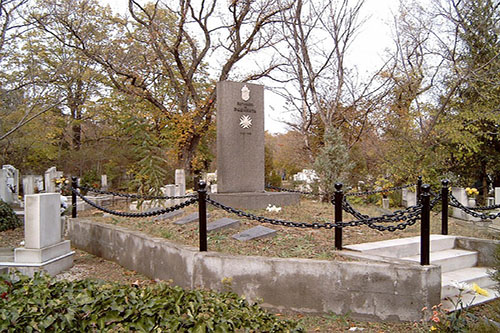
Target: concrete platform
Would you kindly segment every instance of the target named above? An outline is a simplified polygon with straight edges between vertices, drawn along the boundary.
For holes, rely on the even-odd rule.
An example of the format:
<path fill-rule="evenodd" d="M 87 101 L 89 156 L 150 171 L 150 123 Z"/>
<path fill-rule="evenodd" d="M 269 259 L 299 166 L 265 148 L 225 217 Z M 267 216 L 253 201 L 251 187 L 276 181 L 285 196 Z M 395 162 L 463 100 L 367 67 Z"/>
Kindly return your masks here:
<path fill-rule="evenodd" d="M 282 192 L 264 192 L 260 193 L 256 192 L 243 192 L 241 193 L 218 193 L 210 194 L 209 197 L 213 200 L 230 207 L 241 209 L 250 209 L 254 210 L 259 209 L 265 209 L 270 204 L 278 207 L 298 204 L 300 201 L 300 194 L 296 193 Z"/>

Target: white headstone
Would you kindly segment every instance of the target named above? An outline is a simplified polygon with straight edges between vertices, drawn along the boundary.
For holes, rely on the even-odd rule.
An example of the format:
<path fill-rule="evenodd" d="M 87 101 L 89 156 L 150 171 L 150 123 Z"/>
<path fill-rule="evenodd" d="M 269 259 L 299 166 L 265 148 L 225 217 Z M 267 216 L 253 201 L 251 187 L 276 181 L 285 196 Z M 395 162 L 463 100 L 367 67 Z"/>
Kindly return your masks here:
<path fill-rule="evenodd" d="M 50 274 L 55 274 L 72 266 L 72 254 L 69 240 L 63 240 L 62 233 L 62 225 L 60 213 L 60 207 L 61 203 L 60 194 L 56 193 L 31 194 L 25 196 L 25 244 L 24 248 L 16 248 L 14 255 L 16 263 L 26 263 L 41 264 L 35 267 L 46 267 Z"/>
<path fill-rule="evenodd" d="M 179 186 L 179 192 L 181 196 L 185 195 L 186 188 L 185 173 L 184 169 L 176 169 L 175 172 L 175 185 Z"/>
<path fill-rule="evenodd" d="M 452 187 L 452 194 L 462 205 L 467 206 L 468 206 L 468 199 L 464 188 L 458 187 Z M 452 212 L 452 216 L 456 218 L 466 220 L 468 219 L 466 213 L 464 212 L 459 208 L 453 207 Z"/>
<path fill-rule="evenodd" d="M 45 187 L 46 193 L 55 193 L 57 188 L 55 181 L 57 177 L 57 172 L 56 167 L 52 167 L 48 169 L 47 169 L 45 173 Z"/>
<path fill-rule="evenodd" d="M 27 175 L 23 177 L 23 191 L 24 195 L 36 194 L 35 189 L 36 185 L 35 178 L 37 176 L 33 175 Z"/>
<path fill-rule="evenodd" d="M 495 205 L 496 205 L 500 204 L 500 187 L 495 187 Z"/>
<path fill-rule="evenodd" d="M 44 183 L 44 177 L 40 175 L 41 176 L 35 176 L 35 190 L 38 190 L 38 192 L 43 192 L 45 190 Z"/>
<path fill-rule="evenodd" d="M 19 172 L 16 168 L 11 165 L 2 165 L 2 174 L 0 177 L 0 195 L 3 201 L 10 204 L 19 203 L 18 197 L 19 193 Z"/>
<path fill-rule="evenodd" d="M 217 193 L 217 184 L 212 184 L 210 188 L 210 192 L 213 193 Z"/>
<path fill-rule="evenodd" d="M 164 186 L 165 190 L 165 195 L 170 197 L 175 196 L 176 185 L 171 184 Z M 167 199 L 167 206 L 172 206 L 174 203 L 173 199 L 169 199 L 168 201 Z"/>
<path fill-rule="evenodd" d="M 107 180 L 107 175 L 101 175 L 101 190 L 106 191 L 107 191 L 108 187 Z"/>
<path fill-rule="evenodd" d="M 382 201 L 382 205 L 383 209 L 389 209 L 389 198 L 383 198 Z"/>

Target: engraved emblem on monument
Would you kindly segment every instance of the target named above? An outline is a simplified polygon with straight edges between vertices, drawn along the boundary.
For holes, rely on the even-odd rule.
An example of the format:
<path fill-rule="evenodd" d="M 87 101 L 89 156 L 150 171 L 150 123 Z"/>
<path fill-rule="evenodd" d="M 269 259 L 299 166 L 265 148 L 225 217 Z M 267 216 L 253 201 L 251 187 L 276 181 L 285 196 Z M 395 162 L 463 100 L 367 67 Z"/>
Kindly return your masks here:
<path fill-rule="evenodd" d="M 242 100 L 247 101 L 250 99 L 250 91 L 246 84 L 244 85 L 241 90 L 241 96 Z"/>
<path fill-rule="evenodd" d="M 247 129 L 251 127 L 252 125 L 252 118 L 248 115 L 244 115 L 240 117 L 240 127 L 244 128 L 242 129 Z"/>

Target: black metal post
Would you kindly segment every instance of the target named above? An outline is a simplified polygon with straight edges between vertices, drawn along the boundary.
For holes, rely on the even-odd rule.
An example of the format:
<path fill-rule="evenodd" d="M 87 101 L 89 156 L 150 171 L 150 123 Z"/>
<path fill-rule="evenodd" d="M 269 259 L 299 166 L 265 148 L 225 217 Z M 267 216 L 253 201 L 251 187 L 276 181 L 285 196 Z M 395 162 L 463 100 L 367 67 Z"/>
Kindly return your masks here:
<path fill-rule="evenodd" d="M 72 179 L 72 183 L 71 185 L 73 190 L 72 193 L 72 218 L 76 218 L 77 216 L 77 197 L 75 191 L 77 191 L 77 186 L 78 188 L 77 181 L 77 177 L 73 176 Z"/>
<path fill-rule="evenodd" d="M 198 184 L 198 190 L 197 188 L 198 195 L 199 217 L 199 233 L 200 251 L 207 251 L 207 234 L 206 199 L 206 185 L 205 181 L 201 180 Z"/>
<path fill-rule="evenodd" d="M 421 202 L 422 206 L 421 217 L 421 229 L 420 252 L 421 259 L 420 261 L 421 265 L 429 265 L 430 261 L 430 185 L 425 184 L 422 185 Z"/>
<path fill-rule="evenodd" d="M 421 198 L 422 176 L 418 176 L 416 188 L 416 200 L 417 206 L 419 202 L 420 202 Z"/>
<path fill-rule="evenodd" d="M 334 194 L 335 210 L 334 215 L 335 213 L 335 223 L 337 224 L 342 223 L 342 207 L 343 195 L 342 186 L 344 186 L 340 183 L 336 183 L 335 188 L 336 190 Z M 338 250 L 342 250 L 342 228 L 340 227 L 335 227 L 335 248 Z"/>
<path fill-rule="evenodd" d="M 442 188 L 441 192 L 442 198 L 442 235 L 448 235 L 448 208 L 449 184 L 449 180 L 445 179 L 443 180 L 442 181 Z"/>

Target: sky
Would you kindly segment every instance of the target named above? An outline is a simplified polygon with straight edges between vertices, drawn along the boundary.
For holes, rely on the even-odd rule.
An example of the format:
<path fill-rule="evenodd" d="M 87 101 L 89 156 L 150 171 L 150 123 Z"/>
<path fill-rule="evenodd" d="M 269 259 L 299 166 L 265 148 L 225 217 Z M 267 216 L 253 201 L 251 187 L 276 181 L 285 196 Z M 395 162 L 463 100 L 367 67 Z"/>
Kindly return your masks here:
<path fill-rule="evenodd" d="M 356 65 L 361 74 L 368 72 L 378 67 L 382 64 L 382 57 L 385 50 L 392 45 L 391 27 L 393 12 L 396 12 L 399 0 L 366 0 L 362 14 L 363 17 L 368 17 L 351 48 L 351 55 L 348 60 L 351 63 Z M 284 108 L 285 100 L 279 96 L 268 90 L 265 90 L 265 130 L 274 133 L 283 133 L 287 131 L 287 127 L 281 120 L 289 120 L 289 114 L 285 112 Z M 114 11 L 123 13 L 127 10 L 128 0 L 99 0 L 104 4 L 109 4 Z"/>

